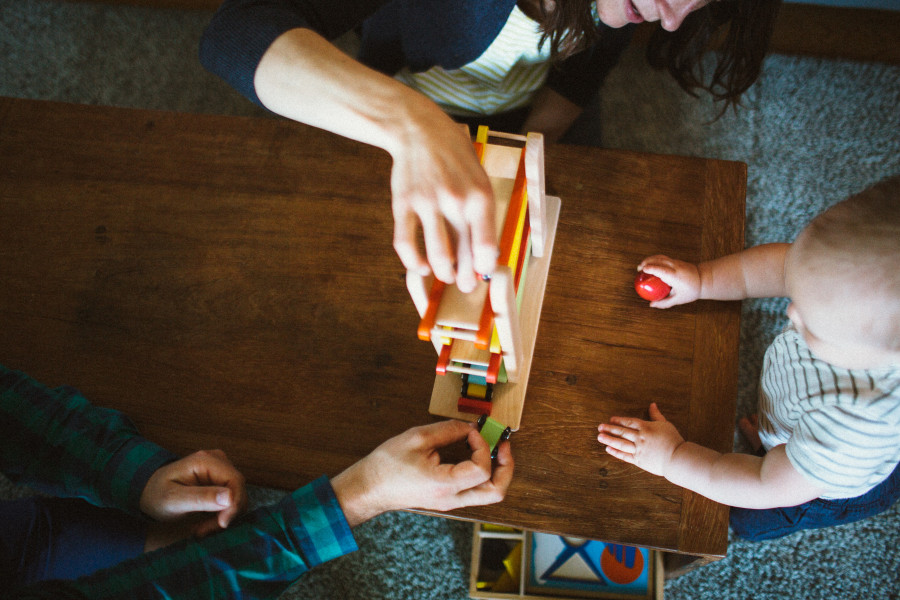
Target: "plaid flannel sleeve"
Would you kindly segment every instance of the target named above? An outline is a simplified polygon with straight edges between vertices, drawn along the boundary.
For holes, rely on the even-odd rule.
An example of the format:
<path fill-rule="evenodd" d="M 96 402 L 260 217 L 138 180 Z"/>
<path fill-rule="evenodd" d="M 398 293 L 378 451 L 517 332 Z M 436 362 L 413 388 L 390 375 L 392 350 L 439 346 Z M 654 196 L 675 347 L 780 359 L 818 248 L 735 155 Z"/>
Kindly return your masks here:
<path fill-rule="evenodd" d="M 132 598 L 186 600 L 215 598 L 220 599 L 274 598 L 312 567 L 356 550 L 357 546 L 328 479 L 322 477 L 286 496 L 279 504 L 254 510 L 225 530 L 202 540 L 188 540 L 142 556 L 74 582 L 66 588 L 83 597 L 95 600 Z M 23 592 L 20 598 L 38 597 L 39 585 Z"/>
<path fill-rule="evenodd" d="M 0 469 L 12 480 L 56 496 L 80 497 L 96 505 L 120 508 L 134 515 L 140 515 L 139 499 L 146 482 L 156 469 L 176 459 L 175 455 L 139 436 L 133 424 L 118 411 L 93 406 L 77 391 L 71 388 L 49 389 L 22 373 L 10 370 L 0 365 Z"/>

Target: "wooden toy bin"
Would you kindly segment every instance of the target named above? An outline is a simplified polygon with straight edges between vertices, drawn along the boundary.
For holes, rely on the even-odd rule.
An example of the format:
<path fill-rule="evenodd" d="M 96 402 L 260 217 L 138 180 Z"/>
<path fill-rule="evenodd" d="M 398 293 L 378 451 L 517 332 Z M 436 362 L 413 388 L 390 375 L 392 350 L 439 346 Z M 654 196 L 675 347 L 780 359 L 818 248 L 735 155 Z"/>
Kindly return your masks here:
<path fill-rule="evenodd" d="M 566 600 L 581 599 L 632 600 L 663 600 L 663 582 L 664 576 L 661 552 L 653 550 L 646 551 L 648 558 L 647 588 L 645 593 L 638 591 L 631 591 L 627 593 L 593 589 L 580 589 L 574 584 L 571 589 L 562 587 L 551 589 L 533 583 L 531 570 L 532 560 L 531 550 L 533 532 L 507 528 L 494 528 L 486 524 L 476 523 L 474 528 L 469 593 L 471 598 L 482 599 Z M 490 589 L 479 589 L 478 583 L 486 565 L 484 548 L 486 544 L 506 542 L 510 551 L 509 560 L 518 562 L 518 577 L 511 582 L 507 572 L 503 592 Z M 521 552 L 514 551 L 515 544 L 520 544 Z"/>

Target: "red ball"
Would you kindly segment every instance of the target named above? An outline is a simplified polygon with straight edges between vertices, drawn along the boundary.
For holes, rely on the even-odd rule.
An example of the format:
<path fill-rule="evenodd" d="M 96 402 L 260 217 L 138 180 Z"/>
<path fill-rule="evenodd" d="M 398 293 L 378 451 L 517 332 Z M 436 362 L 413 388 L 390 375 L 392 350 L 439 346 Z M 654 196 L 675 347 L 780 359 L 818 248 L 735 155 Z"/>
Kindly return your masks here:
<path fill-rule="evenodd" d="M 652 302 L 665 298 L 671 292 L 671 287 L 658 277 L 641 271 L 637 275 L 634 281 L 634 285 L 638 295 L 644 299 Z"/>

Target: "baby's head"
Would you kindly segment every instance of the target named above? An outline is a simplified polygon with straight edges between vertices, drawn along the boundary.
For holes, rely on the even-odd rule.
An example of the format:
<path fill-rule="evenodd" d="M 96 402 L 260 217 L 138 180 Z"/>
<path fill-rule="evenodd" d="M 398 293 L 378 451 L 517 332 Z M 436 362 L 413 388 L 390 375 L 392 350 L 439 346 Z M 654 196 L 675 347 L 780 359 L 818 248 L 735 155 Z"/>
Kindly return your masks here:
<path fill-rule="evenodd" d="M 801 233 L 788 251 L 785 266 L 786 289 L 792 301 L 787 314 L 811 349 L 822 360 L 843 368 L 872 368 L 900 363 L 900 176 L 894 176 L 832 207 L 817 217 Z"/>

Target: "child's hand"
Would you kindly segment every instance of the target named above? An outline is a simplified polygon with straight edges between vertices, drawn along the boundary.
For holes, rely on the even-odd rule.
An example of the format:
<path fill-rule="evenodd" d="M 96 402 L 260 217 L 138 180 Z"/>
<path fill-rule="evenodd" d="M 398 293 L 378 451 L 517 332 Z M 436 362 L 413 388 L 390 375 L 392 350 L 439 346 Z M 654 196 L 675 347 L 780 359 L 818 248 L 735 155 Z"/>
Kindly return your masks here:
<path fill-rule="evenodd" d="M 696 265 L 682 261 L 673 259 L 663 255 L 654 255 L 643 260 L 638 267 L 638 270 L 658 277 L 672 288 L 667 297 L 650 303 L 651 308 L 667 308 L 681 304 L 685 304 L 696 300 L 700 297 L 701 287 L 700 272 Z"/>
<path fill-rule="evenodd" d="M 612 456 L 635 465 L 653 474 L 664 476 L 666 467 L 675 451 L 684 441 L 674 426 L 665 419 L 655 403 L 651 403 L 650 408 L 651 421 L 644 421 L 636 418 L 618 417 L 611 417 L 610 422 L 598 425 L 598 441 L 607 445 L 606 450 Z"/>

